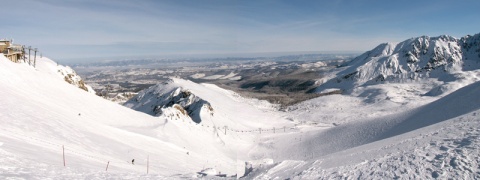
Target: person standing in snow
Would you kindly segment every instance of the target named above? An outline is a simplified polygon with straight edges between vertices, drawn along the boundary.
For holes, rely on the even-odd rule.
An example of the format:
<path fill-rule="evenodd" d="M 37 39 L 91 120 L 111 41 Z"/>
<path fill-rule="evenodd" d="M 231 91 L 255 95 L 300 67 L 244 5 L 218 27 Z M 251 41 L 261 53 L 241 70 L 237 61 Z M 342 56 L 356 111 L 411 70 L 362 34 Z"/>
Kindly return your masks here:
<path fill-rule="evenodd" d="M 134 159 L 132 159 L 132 165 L 134 165 Z"/>

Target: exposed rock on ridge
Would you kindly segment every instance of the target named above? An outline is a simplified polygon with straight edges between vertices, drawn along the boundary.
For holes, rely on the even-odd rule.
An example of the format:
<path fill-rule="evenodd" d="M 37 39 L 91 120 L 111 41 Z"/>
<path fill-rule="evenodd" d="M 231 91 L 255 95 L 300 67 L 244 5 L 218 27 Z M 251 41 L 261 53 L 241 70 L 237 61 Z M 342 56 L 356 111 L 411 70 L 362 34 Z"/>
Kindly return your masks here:
<path fill-rule="evenodd" d="M 458 72 L 480 69 L 480 33 L 473 36 L 466 36 L 460 39 L 445 35 L 434 37 L 423 36 L 409 39 L 399 43 L 387 43 L 381 44 L 372 50 L 368 51 L 352 60 L 348 65 L 349 67 L 337 73 L 337 76 L 329 80 L 317 89 L 319 91 L 328 88 L 350 89 L 357 86 L 378 84 L 384 81 L 403 80 L 413 80 L 426 77 L 430 77 L 437 78 L 444 74 L 454 74 Z"/>
<path fill-rule="evenodd" d="M 209 102 L 205 101 L 189 91 L 181 87 L 173 86 L 174 82 L 170 80 L 159 84 L 158 84 L 140 92 L 136 97 L 126 102 L 124 105 L 133 109 L 144 112 L 154 116 L 164 116 L 170 119 L 182 120 L 191 120 L 197 123 L 202 122 L 201 113 L 204 112 L 212 116 L 214 115 L 214 111 Z"/>

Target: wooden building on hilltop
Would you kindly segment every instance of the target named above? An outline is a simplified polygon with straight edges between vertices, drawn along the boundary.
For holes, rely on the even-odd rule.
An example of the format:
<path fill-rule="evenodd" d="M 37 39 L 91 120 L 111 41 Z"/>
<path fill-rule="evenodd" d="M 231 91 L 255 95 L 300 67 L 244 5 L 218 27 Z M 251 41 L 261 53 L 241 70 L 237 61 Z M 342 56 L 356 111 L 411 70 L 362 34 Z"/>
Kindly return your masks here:
<path fill-rule="evenodd" d="M 14 62 L 19 62 L 25 55 L 25 51 L 23 46 L 21 45 L 17 45 L 12 43 L 12 40 L 1 39 L 0 42 L 0 53 L 2 53 L 9 59 Z"/>

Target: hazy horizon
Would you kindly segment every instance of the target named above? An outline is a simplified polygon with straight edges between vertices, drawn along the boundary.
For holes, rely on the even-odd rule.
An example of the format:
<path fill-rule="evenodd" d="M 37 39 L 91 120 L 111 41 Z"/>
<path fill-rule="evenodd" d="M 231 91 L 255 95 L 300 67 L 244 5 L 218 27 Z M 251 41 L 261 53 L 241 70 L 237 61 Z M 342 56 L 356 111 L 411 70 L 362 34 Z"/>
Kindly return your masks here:
<path fill-rule="evenodd" d="M 159 55 L 148 55 L 126 56 L 115 56 L 95 57 L 73 58 L 60 58 L 55 60 L 61 63 L 73 64 L 84 63 L 107 61 L 135 60 L 148 59 L 170 59 L 174 60 L 191 59 L 206 59 L 213 58 L 211 59 L 222 58 L 254 58 L 273 57 L 277 57 L 294 55 L 306 55 L 308 54 L 319 55 L 323 54 L 328 55 L 345 55 L 360 54 L 365 52 L 363 51 L 297 51 L 295 52 L 256 52 L 234 53 L 210 54 L 181 54 Z"/>

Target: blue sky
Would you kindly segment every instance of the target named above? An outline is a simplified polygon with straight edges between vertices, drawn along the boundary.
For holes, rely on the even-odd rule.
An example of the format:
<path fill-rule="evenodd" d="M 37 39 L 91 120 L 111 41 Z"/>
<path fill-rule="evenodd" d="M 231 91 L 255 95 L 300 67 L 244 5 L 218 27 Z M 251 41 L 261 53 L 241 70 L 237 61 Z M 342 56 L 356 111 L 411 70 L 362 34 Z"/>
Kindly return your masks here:
<path fill-rule="evenodd" d="M 423 35 L 436 36 L 444 34 L 460 37 L 470 34 L 480 33 L 480 1 L 476 0 L 455 1 L 451 0 L 399 0 L 395 1 L 375 0 L 315 0 L 309 1 L 293 0 L 155 0 L 17 0 L 2 2 L 2 8 L 0 12 L 1 28 L 1 38 L 14 38 L 15 42 L 37 47 L 47 56 L 60 61 L 96 57 L 127 56 L 151 56 L 166 57 L 174 55 L 194 56 L 198 54 L 228 54 L 270 52 L 320 51 L 367 51 L 384 42 L 396 42 Z"/>

